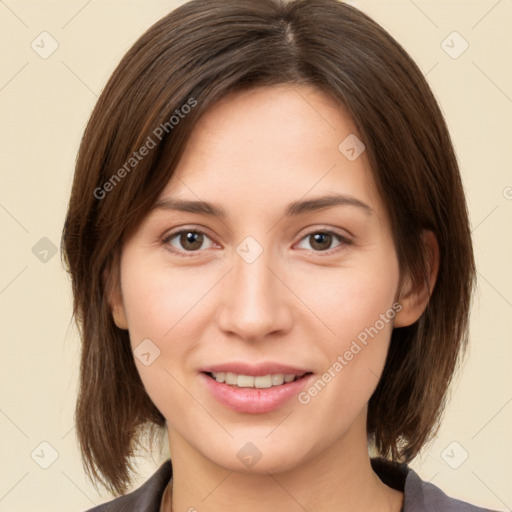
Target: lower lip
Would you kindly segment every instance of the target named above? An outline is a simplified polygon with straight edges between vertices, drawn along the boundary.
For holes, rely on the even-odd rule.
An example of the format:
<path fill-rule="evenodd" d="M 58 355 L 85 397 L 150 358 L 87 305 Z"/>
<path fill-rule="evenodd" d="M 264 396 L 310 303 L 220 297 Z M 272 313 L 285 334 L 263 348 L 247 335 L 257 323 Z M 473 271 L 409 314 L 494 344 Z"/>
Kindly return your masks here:
<path fill-rule="evenodd" d="M 201 372 L 200 376 L 204 381 L 206 385 L 215 398 L 222 404 L 238 412 L 247 413 L 258 414 L 270 412 L 282 406 L 292 398 L 300 393 L 313 376 L 312 373 L 292 382 L 269 388 L 260 389 L 258 388 L 241 388 L 218 382 L 206 374 Z"/>

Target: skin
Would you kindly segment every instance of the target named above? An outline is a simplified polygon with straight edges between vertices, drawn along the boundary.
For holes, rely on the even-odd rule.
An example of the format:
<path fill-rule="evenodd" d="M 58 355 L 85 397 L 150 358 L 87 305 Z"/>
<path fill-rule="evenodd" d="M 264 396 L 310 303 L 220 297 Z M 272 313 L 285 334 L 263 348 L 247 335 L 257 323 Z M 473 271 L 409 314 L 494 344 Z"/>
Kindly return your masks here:
<path fill-rule="evenodd" d="M 148 367 L 134 359 L 147 392 L 166 419 L 173 464 L 172 510 L 210 512 L 231 508 L 247 511 L 275 510 L 323 512 L 332 511 L 400 510 L 404 494 L 385 485 L 370 468 L 366 434 L 367 404 L 377 384 L 385 362 L 392 329 L 413 323 L 423 313 L 430 289 L 424 284 L 413 287 L 410 280 L 401 278 L 388 215 L 376 188 L 365 152 L 351 162 L 337 149 L 341 141 L 357 131 L 347 112 L 334 99 L 314 87 L 281 85 L 231 94 L 208 110 L 198 123 L 180 163 L 161 195 L 161 199 L 204 200 L 224 208 L 227 218 L 162 208 L 154 209 L 123 246 L 120 264 L 120 283 L 110 302 L 117 326 L 128 329 L 133 349 L 148 337 L 161 353 Z M 274 361 L 301 367 L 321 376 L 350 346 L 359 333 L 374 323 L 398 301 L 402 310 L 305 406 L 295 398 L 273 412 L 261 414 L 237 413 L 216 401 L 197 374 L 203 366 L 230 361 Z M 346 194 L 366 204 L 370 209 L 349 205 L 333 206 L 285 218 L 287 204 L 334 193 Z M 246 262 L 235 250 L 250 235 L 264 251 L 251 263 Z M 262 459 L 247 468 L 236 455 L 248 441 L 257 446 Z M 206 233 L 196 245 L 173 235 L 181 227 Z M 437 244 L 427 232 L 425 240 L 432 248 L 430 291 L 437 272 Z M 311 235 L 329 230 L 347 239 L 324 240 L 321 251 Z"/>

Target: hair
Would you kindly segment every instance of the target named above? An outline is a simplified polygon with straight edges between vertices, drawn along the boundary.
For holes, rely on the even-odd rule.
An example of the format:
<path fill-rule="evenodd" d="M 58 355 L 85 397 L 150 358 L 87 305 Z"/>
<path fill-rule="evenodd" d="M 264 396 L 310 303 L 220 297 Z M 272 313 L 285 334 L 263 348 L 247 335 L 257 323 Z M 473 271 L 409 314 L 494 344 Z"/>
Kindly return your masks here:
<path fill-rule="evenodd" d="M 382 27 L 357 9 L 334 0 L 193 0 L 179 7 L 150 27 L 124 56 L 100 95 L 81 140 L 62 242 L 64 261 L 71 276 L 75 315 L 82 342 L 79 388 L 75 414 L 77 433 L 85 469 L 90 479 L 99 481 L 114 494 L 123 494 L 131 483 L 132 459 L 147 432 L 152 443 L 167 421 L 148 396 L 136 368 L 127 331 L 115 327 L 108 297 L 118 281 L 119 258 L 124 238 L 138 227 L 173 174 L 197 120 L 210 106 L 229 93 L 255 87 L 284 84 L 313 86 L 336 99 L 350 114 L 366 147 L 376 185 L 389 214 L 401 274 L 424 280 L 428 270 L 428 252 L 422 237 L 424 230 L 432 230 L 439 244 L 440 262 L 436 284 L 424 313 L 413 325 L 393 330 L 383 374 L 368 404 L 367 430 L 369 442 L 380 456 L 403 462 L 412 460 L 437 431 L 451 380 L 467 344 L 470 303 L 475 271 L 467 208 L 455 153 L 442 113 L 421 71 L 405 51 Z M 150 149 L 142 159 L 134 155 L 144 146 Z"/>

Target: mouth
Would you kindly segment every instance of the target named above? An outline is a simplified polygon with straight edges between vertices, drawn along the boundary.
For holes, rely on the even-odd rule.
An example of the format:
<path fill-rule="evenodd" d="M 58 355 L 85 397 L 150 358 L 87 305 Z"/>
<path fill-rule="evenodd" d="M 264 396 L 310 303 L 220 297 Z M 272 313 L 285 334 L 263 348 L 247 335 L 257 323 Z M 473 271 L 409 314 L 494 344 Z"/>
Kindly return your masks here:
<path fill-rule="evenodd" d="M 233 363 L 204 368 L 198 373 L 209 395 L 223 406 L 238 413 L 262 414 L 271 412 L 282 407 L 295 397 L 314 379 L 314 375 L 311 371 L 279 364 L 270 364 L 250 365 L 242 363 Z"/>
<path fill-rule="evenodd" d="M 282 386 L 302 379 L 306 376 L 311 374 L 311 372 L 303 372 L 299 374 L 289 373 L 271 373 L 264 375 L 253 376 L 253 375 L 238 374 L 231 372 L 202 372 L 207 376 L 219 383 L 223 383 L 229 386 L 240 388 L 246 388 L 267 389 Z"/>

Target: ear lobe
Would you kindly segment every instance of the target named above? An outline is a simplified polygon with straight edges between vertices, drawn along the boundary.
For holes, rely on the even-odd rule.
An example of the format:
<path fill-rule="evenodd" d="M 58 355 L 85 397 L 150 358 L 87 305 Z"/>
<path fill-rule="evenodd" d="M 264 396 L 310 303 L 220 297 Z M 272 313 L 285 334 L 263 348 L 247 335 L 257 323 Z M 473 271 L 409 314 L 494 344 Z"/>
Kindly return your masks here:
<path fill-rule="evenodd" d="M 414 279 L 409 276 L 406 278 L 401 288 L 399 296 L 397 300 L 401 304 L 402 308 L 396 315 L 394 325 L 396 327 L 403 327 L 411 325 L 418 320 L 425 310 L 429 301 L 434 288 L 438 273 L 440 256 L 438 242 L 433 232 L 425 230 L 422 236 L 427 258 L 427 272 L 423 279 Z"/>
<path fill-rule="evenodd" d="M 105 271 L 103 275 L 104 283 L 104 288 L 107 294 L 108 301 L 114 322 L 118 328 L 126 330 L 128 329 L 128 325 L 120 284 L 119 275 L 112 275 L 112 272 Z"/>
<path fill-rule="evenodd" d="M 120 300 L 116 300 L 115 302 L 111 302 L 111 310 L 114 322 L 118 328 L 126 330 L 128 329 L 128 325 L 123 302 L 121 297 Z"/>

